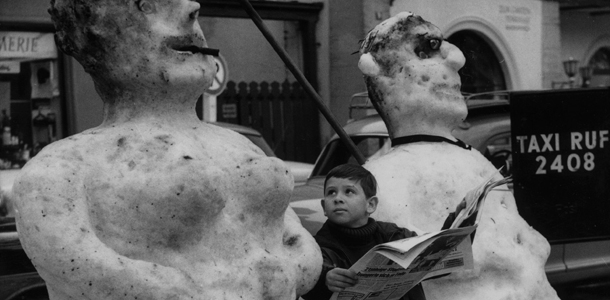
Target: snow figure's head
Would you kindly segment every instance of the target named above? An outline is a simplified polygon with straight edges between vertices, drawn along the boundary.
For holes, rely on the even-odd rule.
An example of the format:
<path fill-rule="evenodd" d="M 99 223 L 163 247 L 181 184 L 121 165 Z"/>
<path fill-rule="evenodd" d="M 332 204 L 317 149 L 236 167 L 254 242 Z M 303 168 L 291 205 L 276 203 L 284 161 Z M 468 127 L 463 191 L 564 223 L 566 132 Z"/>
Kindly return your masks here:
<path fill-rule="evenodd" d="M 216 67 L 213 57 L 191 50 L 208 46 L 198 22 L 200 4 L 195 1 L 185 0 L 140 0 L 136 1 L 112 0 L 85 1 L 79 0 L 52 0 L 49 11 L 56 29 L 56 42 L 63 52 L 75 58 L 93 78 L 99 93 L 129 94 L 138 95 L 146 92 L 157 91 L 173 95 L 187 94 L 188 98 L 197 97 L 211 84 L 216 71 Z"/>
<path fill-rule="evenodd" d="M 465 63 L 464 55 L 458 48 L 443 39 L 441 31 L 434 25 L 411 13 L 403 12 L 386 20 L 370 31 L 361 45 L 359 67 L 363 73 L 370 98 L 386 124 L 392 138 L 409 134 L 425 134 L 450 135 L 452 129 L 467 116 L 466 104 L 460 91 L 461 83 L 458 71 Z"/>

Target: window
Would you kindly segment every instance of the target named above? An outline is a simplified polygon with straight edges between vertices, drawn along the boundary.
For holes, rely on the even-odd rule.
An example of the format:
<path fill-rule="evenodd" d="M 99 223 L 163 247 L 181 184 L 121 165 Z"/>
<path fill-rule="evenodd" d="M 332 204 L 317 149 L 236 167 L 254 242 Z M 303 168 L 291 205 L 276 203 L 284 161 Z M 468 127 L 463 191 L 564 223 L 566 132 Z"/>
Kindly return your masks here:
<path fill-rule="evenodd" d="M 0 130 L 1 135 L 0 144 L 0 169 L 8 169 L 19 168 L 41 149 L 48 144 L 63 137 L 63 108 L 64 104 L 60 91 L 61 77 L 58 68 L 58 54 L 52 33 L 42 32 L 14 31 L 1 31 L 0 36 Z"/>
<path fill-rule="evenodd" d="M 610 47 L 604 47 L 596 51 L 589 62 L 589 66 L 593 67 L 593 75 L 610 75 Z"/>
<path fill-rule="evenodd" d="M 508 176 L 512 174 L 512 153 L 511 136 L 510 132 L 507 132 L 491 137 L 487 143 L 484 153 L 485 157 L 498 169 L 502 168 L 500 171 L 503 176 Z"/>
<path fill-rule="evenodd" d="M 340 139 L 336 139 L 332 141 L 324 148 L 322 153 L 312 172 L 312 177 L 317 176 L 324 176 L 333 168 L 344 163 L 359 164 L 351 154 L 348 149 Z M 352 140 L 366 159 L 383 155 L 389 151 L 391 144 L 387 136 L 351 136 Z"/>

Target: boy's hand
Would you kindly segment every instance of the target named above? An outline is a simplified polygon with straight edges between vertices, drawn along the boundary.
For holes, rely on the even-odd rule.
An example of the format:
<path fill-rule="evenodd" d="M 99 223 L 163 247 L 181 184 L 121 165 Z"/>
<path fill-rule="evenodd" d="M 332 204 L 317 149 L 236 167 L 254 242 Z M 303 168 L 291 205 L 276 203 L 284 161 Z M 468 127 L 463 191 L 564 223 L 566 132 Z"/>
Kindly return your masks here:
<path fill-rule="evenodd" d="M 326 274 L 326 284 L 328 288 L 331 292 L 339 292 L 343 291 L 347 287 L 351 287 L 355 285 L 357 281 L 356 273 L 347 269 L 339 268 L 335 268 L 331 270 Z"/>

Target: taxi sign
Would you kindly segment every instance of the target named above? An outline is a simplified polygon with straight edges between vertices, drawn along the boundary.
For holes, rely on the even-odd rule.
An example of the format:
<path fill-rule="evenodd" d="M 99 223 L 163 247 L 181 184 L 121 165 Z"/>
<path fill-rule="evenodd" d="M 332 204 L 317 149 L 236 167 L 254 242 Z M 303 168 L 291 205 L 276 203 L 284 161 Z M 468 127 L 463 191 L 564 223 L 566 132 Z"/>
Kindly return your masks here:
<path fill-rule="evenodd" d="M 214 78 L 212 85 L 206 91 L 206 93 L 210 94 L 215 96 L 221 94 L 225 88 L 228 80 L 228 70 L 226 61 L 222 55 L 219 55 L 214 57 L 215 62 L 217 67 L 217 72 Z"/>
<path fill-rule="evenodd" d="M 551 241 L 580 239 L 584 238 L 595 239 L 610 236 L 610 219 L 607 215 L 610 210 L 610 120 L 610 89 L 605 88 L 579 89 L 526 92 L 514 92 L 510 96 L 514 191 L 520 214 L 537 230 Z"/>

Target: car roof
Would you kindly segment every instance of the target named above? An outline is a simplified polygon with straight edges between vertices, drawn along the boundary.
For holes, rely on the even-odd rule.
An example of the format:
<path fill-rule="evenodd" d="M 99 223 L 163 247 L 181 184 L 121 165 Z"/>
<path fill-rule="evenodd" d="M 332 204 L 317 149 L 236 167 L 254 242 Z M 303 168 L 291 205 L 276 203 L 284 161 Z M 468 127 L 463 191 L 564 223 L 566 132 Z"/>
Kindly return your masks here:
<path fill-rule="evenodd" d="M 388 135 L 387 129 L 379 114 L 373 114 L 351 122 L 345 125 L 344 129 L 348 135 Z M 491 115 L 501 113 L 508 114 L 508 109 L 509 103 L 507 100 L 499 99 L 472 99 L 467 101 L 468 113 L 467 121 L 471 121 L 469 119 L 479 118 L 484 115 Z M 334 134 L 333 139 L 339 138 Z"/>
<path fill-rule="evenodd" d="M 211 122 L 208 124 L 216 125 L 220 127 L 227 128 L 242 134 L 246 134 L 250 135 L 261 136 L 260 132 L 254 129 L 244 126 L 236 124 L 221 122 Z"/>
<path fill-rule="evenodd" d="M 481 151 L 487 141 L 487 138 L 510 131 L 509 104 L 508 100 L 496 97 L 491 99 L 471 99 L 467 100 L 468 114 L 466 121 L 459 125 L 453 132 L 456 137 L 471 145 L 475 148 Z M 385 137 L 389 135 L 385 124 L 379 115 L 376 113 L 351 122 L 344 126 L 345 132 L 351 136 L 380 136 Z M 354 96 L 361 98 L 368 97 L 363 93 L 359 93 Z M 336 140 L 340 138 L 335 134 L 330 140 Z"/>
<path fill-rule="evenodd" d="M 372 135 L 389 135 L 385 124 L 377 113 L 357 120 L 349 123 L 343 127 L 345 131 L 348 135 L 357 135 L 361 134 Z M 338 137 L 336 134 L 333 139 Z"/>
<path fill-rule="evenodd" d="M 509 104 L 509 91 L 502 90 L 498 91 L 494 91 L 478 93 L 462 93 L 467 104 L 469 110 L 487 107 L 500 106 Z M 350 120 L 352 117 L 353 110 L 360 109 L 366 109 L 370 110 L 375 108 L 374 107 L 368 96 L 368 92 L 358 92 L 360 93 L 353 94 L 350 101 L 349 110 Z"/>

